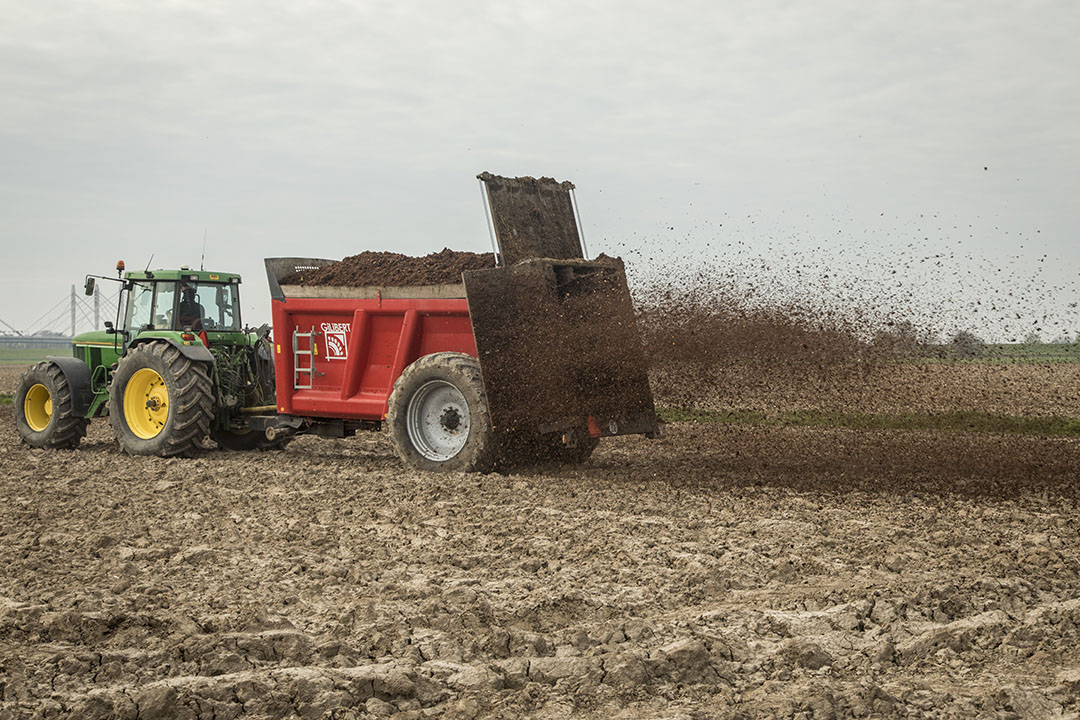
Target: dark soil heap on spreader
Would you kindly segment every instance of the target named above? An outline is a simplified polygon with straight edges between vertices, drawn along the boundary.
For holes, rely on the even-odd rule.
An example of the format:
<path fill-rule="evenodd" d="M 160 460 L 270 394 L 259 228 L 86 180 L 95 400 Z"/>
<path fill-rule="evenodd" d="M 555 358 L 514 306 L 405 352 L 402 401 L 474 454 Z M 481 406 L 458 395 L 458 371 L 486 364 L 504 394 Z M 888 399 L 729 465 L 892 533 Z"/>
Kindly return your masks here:
<path fill-rule="evenodd" d="M 366 251 L 312 271 L 290 275 L 280 280 L 283 285 L 323 286 L 417 286 L 461 283 L 462 271 L 495 267 L 493 252 L 482 254 L 446 249 L 419 258 L 398 253 Z"/>

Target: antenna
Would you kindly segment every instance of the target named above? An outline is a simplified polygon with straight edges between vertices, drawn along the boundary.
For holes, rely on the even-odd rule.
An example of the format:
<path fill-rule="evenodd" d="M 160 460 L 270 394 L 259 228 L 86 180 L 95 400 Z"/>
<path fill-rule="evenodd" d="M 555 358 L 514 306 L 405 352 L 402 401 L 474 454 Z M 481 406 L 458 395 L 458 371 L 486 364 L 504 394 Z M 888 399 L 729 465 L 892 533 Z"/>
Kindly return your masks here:
<path fill-rule="evenodd" d="M 148 260 L 146 267 L 143 272 L 148 272 L 154 256 L 153 252 Z"/>
<path fill-rule="evenodd" d="M 200 262 L 200 271 L 204 271 L 204 266 L 206 243 L 207 232 L 207 228 L 208 227 L 204 226 L 204 235 L 202 248 L 202 252 Z"/>

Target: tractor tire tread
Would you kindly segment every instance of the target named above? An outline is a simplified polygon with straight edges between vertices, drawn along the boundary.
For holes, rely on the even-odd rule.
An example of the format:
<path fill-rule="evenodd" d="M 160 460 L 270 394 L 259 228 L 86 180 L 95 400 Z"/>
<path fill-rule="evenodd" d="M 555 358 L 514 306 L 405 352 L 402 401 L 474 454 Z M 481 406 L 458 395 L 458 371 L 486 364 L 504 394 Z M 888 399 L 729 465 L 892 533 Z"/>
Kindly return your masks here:
<path fill-rule="evenodd" d="M 33 365 L 25 371 L 20 379 L 15 396 L 16 412 L 19 419 L 17 423 L 21 440 L 32 447 L 47 449 L 73 449 L 78 447 L 87 430 L 89 419 L 75 414 L 72 393 L 66 377 L 58 365 L 47 360 Z M 25 395 L 33 384 L 37 384 L 41 379 L 51 383 L 50 392 L 55 423 L 40 433 L 33 432 L 28 426 L 24 429 L 25 421 L 22 416 Z"/>
<path fill-rule="evenodd" d="M 439 352 L 422 356 L 407 367 L 396 380 L 389 401 L 387 422 L 396 452 L 408 466 L 421 470 L 438 471 L 488 472 L 495 468 L 496 448 L 479 362 L 472 355 L 455 352 Z M 404 426 L 409 397 L 408 390 L 415 378 L 433 373 L 456 378 L 464 387 L 458 387 L 466 396 L 472 395 L 476 402 L 470 403 L 471 433 L 470 440 L 456 457 L 443 463 L 434 462 L 421 457 L 412 449 Z"/>
<path fill-rule="evenodd" d="M 152 454 L 165 457 L 197 455 L 201 451 L 200 440 L 209 435 L 213 412 L 212 382 L 204 364 L 188 359 L 174 346 L 166 342 L 152 342 L 135 346 L 121 362 L 120 373 L 125 362 L 147 367 L 146 362 L 153 358 L 160 361 L 165 369 L 172 375 L 172 389 L 169 394 L 172 407 L 172 421 L 168 428 L 168 433 L 150 447 L 145 445 L 138 446 L 128 441 L 129 430 L 124 419 L 122 396 L 118 389 L 111 391 L 110 404 L 111 408 L 110 417 L 117 440 L 124 451 L 130 454 Z"/>

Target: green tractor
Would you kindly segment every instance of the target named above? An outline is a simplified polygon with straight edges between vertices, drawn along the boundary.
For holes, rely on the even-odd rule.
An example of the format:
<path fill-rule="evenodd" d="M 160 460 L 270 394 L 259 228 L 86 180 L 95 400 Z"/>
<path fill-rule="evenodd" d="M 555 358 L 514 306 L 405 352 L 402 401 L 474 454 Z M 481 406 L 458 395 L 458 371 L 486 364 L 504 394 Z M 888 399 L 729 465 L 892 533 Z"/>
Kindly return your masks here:
<path fill-rule="evenodd" d="M 123 262 L 117 263 L 117 278 L 87 276 L 86 293 L 92 295 L 97 278 L 121 282 L 116 323 L 106 321 L 104 330 L 78 334 L 73 340 L 73 357 L 51 357 L 29 368 L 20 379 L 15 398 L 16 425 L 24 442 L 35 448 L 76 448 L 92 418 L 109 416 L 115 438 L 125 452 L 139 455 L 190 456 L 207 447 L 206 438 L 212 438 L 219 446 L 233 451 L 279 446 L 248 426 L 246 418 L 255 413 L 272 413 L 275 408 L 273 358 L 267 325 L 254 332 L 241 325 L 238 275 L 187 269 L 125 272 Z"/>

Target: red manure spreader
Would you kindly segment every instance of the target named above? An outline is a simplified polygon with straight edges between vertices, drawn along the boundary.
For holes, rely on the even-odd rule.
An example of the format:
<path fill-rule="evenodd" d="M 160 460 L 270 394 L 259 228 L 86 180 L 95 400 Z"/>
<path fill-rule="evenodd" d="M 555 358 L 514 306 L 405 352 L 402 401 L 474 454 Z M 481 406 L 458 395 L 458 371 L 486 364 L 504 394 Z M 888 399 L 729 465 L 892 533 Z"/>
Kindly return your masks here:
<path fill-rule="evenodd" d="M 628 434 L 660 435 L 661 427 L 655 413 L 642 346 L 621 260 L 603 257 L 586 261 L 571 185 L 546 178 L 505 178 L 485 173 L 479 176 L 496 251 L 492 268 L 463 271 L 460 282 L 423 285 L 368 284 L 361 286 L 321 285 L 299 281 L 334 261 L 309 258 L 269 258 L 265 262 L 272 299 L 276 413 L 256 409 L 246 417 L 250 430 L 264 433 L 271 443 L 300 432 L 339 438 L 386 425 L 398 453 L 410 467 L 432 471 L 480 471 L 544 461 L 581 462 L 589 457 L 601 437 Z"/>

